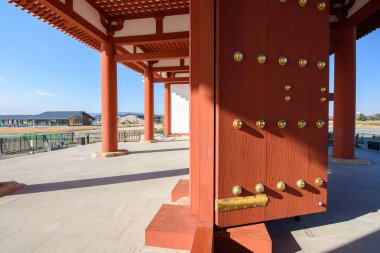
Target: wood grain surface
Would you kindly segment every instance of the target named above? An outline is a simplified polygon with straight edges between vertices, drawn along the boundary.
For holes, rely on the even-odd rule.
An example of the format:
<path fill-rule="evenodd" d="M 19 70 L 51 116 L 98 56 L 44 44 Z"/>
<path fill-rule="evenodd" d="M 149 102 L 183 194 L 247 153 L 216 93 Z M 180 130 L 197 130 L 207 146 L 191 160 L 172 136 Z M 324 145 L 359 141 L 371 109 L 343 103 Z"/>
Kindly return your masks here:
<path fill-rule="evenodd" d="M 216 199 L 233 197 L 232 188 L 237 184 L 244 188 L 242 196 L 258 194 L 255 190 L 256 184 L 263 183 L 270 200 L 268 206 L 264 207 L 215 213 L 215 223 L 222 228 L 317 212 L 325 211 L 325 205 L 319 206 L 319 202 L 326 203 L 326 187 L 318 187 L 313 183 L 319 176 L 327 182 L 327 125 L 321 129 L 316 128 L 316 121 L 321 119 L 328 123 L 328 102 L 322 103 L 320 99 L 322 86 L 326 87 L 328 94 L 328 67 L 321 71 L 315 66 L 318 60 L 328 61 L 329 51 L 328 11 L 319 11 L 315 1 L 309 1 L 306 7 L 301 7 L 297 1 L 257 0 L 218 0 L 216 7 L 216 156 L 216 172 L 215 189 Z M 242 51 L 245 59 L 239 63 L 233 60 L 234 51 Z M 241 119 L 244 123 L 240 130 L 235 130 L 232 125 L 233 119 Z M 257 63 L 257 54 L 265 54 L 268 60 L 263 64 Z M 259 119 L 263 119 L 267 122 L 264 129 L 257 128 L 255 122 Z M 278 181 L 286 182 L 286 190 L 282 191 L 275 189 Z M 287 127 L 283 129 L 278 128 L 277 123 L 281 118 L 287 120 Z M 297 189 L 296 181 L 302 178 L 306 183 L 305 189 Z M 278 60 L 280 56 L 286 56 L 289 62 L 284 66 L 280 66 Z M 298 64 L 299 58 L 305 58 L 309 63 L 302 69 Z M 307 126 L 301 129 L 296 125 L 299 120 L 307 120 Z M 285 92 L 284 85 L 291 85 L 291 89 Z M 287 94 L 292 98 L 288 103 L 284 99 Z"/>

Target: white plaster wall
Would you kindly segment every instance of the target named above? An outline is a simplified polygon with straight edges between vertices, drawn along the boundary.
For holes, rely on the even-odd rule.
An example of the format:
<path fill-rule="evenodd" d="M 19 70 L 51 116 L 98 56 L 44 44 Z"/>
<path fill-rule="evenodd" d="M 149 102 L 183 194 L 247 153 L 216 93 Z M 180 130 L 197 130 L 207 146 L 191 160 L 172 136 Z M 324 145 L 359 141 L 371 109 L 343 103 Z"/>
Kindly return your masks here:
<path fill-rule="evenodd" d="M 177 77 L 189 77 L 189 73 L 178 73 L 174 76 Z"/>
<path fill-rule="evenodd" d="M 189 126 L 190 122 L 189 117 L 190 117 L 189 112 L 189 84 L 172 84 L 171 87 L 171 132 L 174 134 L 178 133 L 183 134 L 189 134 Z"/>
<path fill-rule="evenodd" d="M 81 16 L 90 23 L 105 34 L 106 34 L 106 30 L 102 24 L 101 24 L 99 12 L 94 8 L 87 2 L 84 0 L 74 0 L 73 3 L 73 8 L 74 12 L 75 12 Z"/>
<path fill-rule="evenodd" d="M 170 60 L 161 60 L 157 63 L 154 64 L 154 67 L 161 67 L 176 66 L 180 66 L 180 60 L 178 59 L 174 59 Z"/>
<path fill-rule="evenodd" d="M 144 35 L 155 34 L 156 32 L 156 20 L 153 18 L 141 18 L 143 19 L 138 19 L 126 20 L 124 23 L 123 29 L 115 32 L 115 37 L 130 36 Z"/>
<path fill-rule="evenodd" d="M 189 18 L 190 20 L 189 14 L 183 14 L 185 15 L 180 15 L 166 16 L 163 20 L 163 32 L 165 33 L 178 32 L 189 31 L 189 26 L 190 28 L 189 22 Z"/>

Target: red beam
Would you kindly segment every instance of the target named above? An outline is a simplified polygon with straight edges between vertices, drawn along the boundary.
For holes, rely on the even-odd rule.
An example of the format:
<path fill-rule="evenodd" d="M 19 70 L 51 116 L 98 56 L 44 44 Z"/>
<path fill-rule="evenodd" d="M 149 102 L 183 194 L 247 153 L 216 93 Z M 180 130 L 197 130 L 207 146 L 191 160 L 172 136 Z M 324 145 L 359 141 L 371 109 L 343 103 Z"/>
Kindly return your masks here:
<path fill-rule="evenodd" d="M 140 73 L 144 73 L 145 70 L 148 70 L 148 66 L 145 63 L 141 62 L 126 62 L 122 64 Z M 115 48 L 117 48 L 117 52 L 121 53 L 122 54 L 129 54 L 129 52 L 127 50 L 120 46 L 119 46 Z"/>
<path fill-rule="evenodd" d="M 147 53 L 127 54 L 117 55 L 115 56 L 115 60 L 122 63 L 124 62 L 145 61 L 154 61 L 159 60 L 188 58 L 189 56 L 189 50 L 177 50 L 179 51 L 161 52 L 151 52 Z"/>
<path fill-rule="evenodd" d="M 61 2 L 58 0 L 40 0 L 39 2 L 65 19 L 72 24 L 76 26 L 90 35 L 94 37 L 102 42 L 104 42 L 107 40 L 107 36 L 86 20 L 76 13 L 70 7 L 70 5 L 66 5 Z"/>
<path fill-rule="evenodd" d="M 179 77 L 177 78 L 154 78 L 154 82 L 157 83 L 189 83 L 189 78 L 187 77 Z"/>
<path fill-rule="evenodd" d="M 188 41 L 189 39 L 189 32 L 177 32 L 173 33 L 167 33 L 159 34 L 145 35 L 133 36 L 119 37 L 115 37 L 114 39 L 116 44 L 119 45 L 128 45 L 126 44 L 132 45 L 151 44 L 162 43 L 177 42 L 184 41 Z"/>
<path fill-rule="evenodd" d="M 378 0 L 370 0 L 369 2 L 362 7 L 349 18 L 347 19 L 346 24 L 349 27 L 357 25 L 362 22 L 374 13 L 379 10 L 380 10 L 380 1 Z"/>

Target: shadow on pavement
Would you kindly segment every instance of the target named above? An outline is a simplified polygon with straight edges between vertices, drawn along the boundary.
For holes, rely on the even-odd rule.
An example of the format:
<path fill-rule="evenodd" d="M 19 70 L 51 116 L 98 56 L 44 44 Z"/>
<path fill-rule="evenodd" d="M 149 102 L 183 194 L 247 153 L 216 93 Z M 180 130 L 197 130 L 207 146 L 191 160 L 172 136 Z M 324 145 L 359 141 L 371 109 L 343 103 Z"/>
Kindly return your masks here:
<path fill-rule="evenodd" d="M 189 150 L 189 148 L 176 148 L 172 149 L 164 149 L 150 150 L 134 151 L 129 151 L 129 154 L 137 154 L 152 153 L 167 152 L 176 151 Z"/>
<path fill-rule="evenodd" d="M 380 208 L 380 170 L 380 157 L 378 152 L 374 153 L 366 150 L 356 150 L 359 156 L 372 162 L 372 166 L 361 166 L 341 165 L 329 163 L 328 192 L 328 207 L 327 212 L 303 216 L 302 222 L 296 222 L 291 218 L 266 222 L 267 227 L 273 242 L 273 253 L 292 253 L 302 250 L 291 234 L 292 231 L 305 230 L 307 237 L 318 237 L 307 229 L 321 226 L 344 222 L 352 220 L 370 213 L 378 212 Z M 372 252 L 380 252 L 379 250 L 373 251 L 374 247 L 380 248 L 380 231 L 368 236 L 366 235 L 361 239 L 342 246 L 330 252 L 334 253 L 347 252 L 353 253 Z M 317 243 L 324 243 L 320 241 Z"/>
<path fill-rule="evenodd" d="M 181 168 L 183 169 L 168 170 L 127 175 L 98 178 L 85 179 L 68 181 L 57 182 L 38 184 L 30 185 L 26 185 L 18 191 L 12 193 L 11 195 L 17 195 L 44 192 L 63 190 L 81 188 L 98 186 L 124 183 L 138 181 L 170 177 L 186 175 L 190 173 L 188 168 Z"/>

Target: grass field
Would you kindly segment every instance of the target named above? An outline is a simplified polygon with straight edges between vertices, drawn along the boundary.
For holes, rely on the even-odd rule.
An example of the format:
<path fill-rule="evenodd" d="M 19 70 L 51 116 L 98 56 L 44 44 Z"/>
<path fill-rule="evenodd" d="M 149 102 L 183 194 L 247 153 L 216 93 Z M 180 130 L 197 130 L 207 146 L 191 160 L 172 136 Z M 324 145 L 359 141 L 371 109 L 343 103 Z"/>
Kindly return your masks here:
<path fill-rule="evenodd" d="M 95 130 L 99 130 L 102 128 L 99 126 L 59 126 L 55 127 L 0 127 L 0 134 L 12 134 L 33 133 L 54 133 L 67 132 L 84 131 Z"/>

